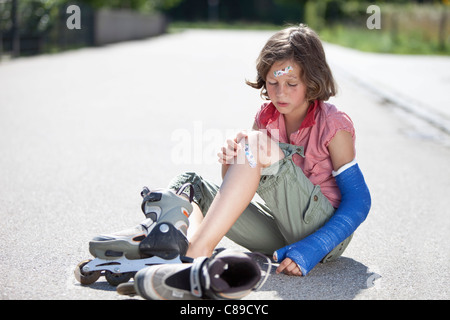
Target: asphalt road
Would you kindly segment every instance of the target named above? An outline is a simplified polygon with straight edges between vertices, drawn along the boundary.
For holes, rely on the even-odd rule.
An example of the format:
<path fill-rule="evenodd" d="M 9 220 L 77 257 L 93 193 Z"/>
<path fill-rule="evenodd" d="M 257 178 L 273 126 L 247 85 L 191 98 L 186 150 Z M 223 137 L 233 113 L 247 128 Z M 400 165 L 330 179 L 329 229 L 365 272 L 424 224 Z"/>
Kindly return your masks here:
<path fill-rule="evenodd" d="M 120 230 L 142 221 L 140 190 L 144 186 L 165 188 L 171 178 L 184 171 L 193 170 L 216 182 L 220 182 L 220 170 L 214 155 L 227 137 L 237 130 L 250 127 L 261 102 L 258 92 L 244 84 L 244 79 L 255 77 L 254 64 L 260 49 L 271 33 L 246 31 L 190 31 L 146 40 L 3 62 L 0 66 L 0 227 L 0 299 L 125 299 L 103 280 L 87 287 L 80 286 L 73 277 L 73 270 L 79 261 L 89 258 L 88 243 L 94 235 Z M 341 92 L 332 102 L 352 117 L 357 130 L 358 159 L 372 194 L 373 205 L 367 221 L 359 228 L 343 257 L 336 262 L 317 266 L 307 277 L 296 278 L 272 273 L 264 287 L 246 298 L 271 300 L 308 299 L 449 299 L 449 231 L 450 149 L 444 136 L 428 125 L 385 103 L 382 97 L 367 89 L 346 71 L 353 67 L 338 57 L 339 47 L 329 51 Z M 237 247 L 226 238 L 220 245 Z"/>

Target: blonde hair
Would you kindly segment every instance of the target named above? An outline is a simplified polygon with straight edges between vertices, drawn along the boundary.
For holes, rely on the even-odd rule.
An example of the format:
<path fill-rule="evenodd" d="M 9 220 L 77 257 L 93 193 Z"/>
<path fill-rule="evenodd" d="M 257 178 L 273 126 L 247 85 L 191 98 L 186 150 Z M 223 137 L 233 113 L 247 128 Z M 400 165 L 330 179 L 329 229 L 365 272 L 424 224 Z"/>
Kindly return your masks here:
<path fill-rule="evenodd" d="M 301 67 L 301 78 L 307 87 L 306 94 L 308 101 L 320 100 L 325 101 L 337 94 L 336 85 L 331 70 L 327 64 L 324 50 L 318 35 L 310 28 L 302 24 L 296 27 L 289 27 L 274 34 L 268 41 L 262 50 L 257 60 L 257 78 L 255 82 L 245 81 L 248 85 L 256 89 L 261 89 L 261 97 L 270 100 L 266 88 L 266 78 L 269 71 L 276 61 L 293 60 Z"/>

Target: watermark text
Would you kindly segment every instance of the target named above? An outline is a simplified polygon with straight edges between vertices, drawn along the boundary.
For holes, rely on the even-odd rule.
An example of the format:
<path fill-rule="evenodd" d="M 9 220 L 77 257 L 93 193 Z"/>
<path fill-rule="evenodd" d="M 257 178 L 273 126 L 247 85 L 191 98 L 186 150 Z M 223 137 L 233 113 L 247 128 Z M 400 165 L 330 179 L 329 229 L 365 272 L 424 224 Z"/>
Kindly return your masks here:
<path fill-rule="evenodd" d="M 79 6 L 75 5 L 70 5 L 69 7 L 68 5 L 66 12 L 67 14 L 71 14 L 66 21 L 66 25 L 69 30 L 77 29 L 77 30 L 81 29 L 81 11 Z"/>
<path fill-rule="evenodd" d="M 367 8 L 366 12 L 367 14 L 371 14 L 368 18 L 366 22 L 366 24 L 367 28 L 371 30 L 376 29 L 381 29 L 381 10 L 379 6 L 375 5 L 371 5 Z"/>

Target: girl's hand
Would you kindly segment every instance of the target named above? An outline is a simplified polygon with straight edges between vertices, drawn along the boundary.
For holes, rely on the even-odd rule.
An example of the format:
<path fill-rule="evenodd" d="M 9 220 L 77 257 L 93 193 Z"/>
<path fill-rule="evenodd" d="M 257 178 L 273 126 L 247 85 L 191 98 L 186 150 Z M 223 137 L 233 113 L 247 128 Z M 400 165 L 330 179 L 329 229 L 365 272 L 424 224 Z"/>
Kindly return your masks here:
<path fill-rule="evenodd" d="M 288 275 L 297 276 L 302 276 L 302 273 L 298 265 L 289 258 L 285 258 L 280 264 L 276 270 L 277 275 L 278 274 L 282 272 L 283 272 Z"/>
<path fill-rule="evenodd" d="M 227 139 L 225 145 L 223 146 L 218 154 L 219 160 L 220 163 L 225 164 L 232 164 L 234 163 L 234 159 L 237 155 L 238 152 L 242 147 L 238 142 L 247 137 L 247 133 L 246 131 L 242 131 L 238 133 L 234 139 Z"/>

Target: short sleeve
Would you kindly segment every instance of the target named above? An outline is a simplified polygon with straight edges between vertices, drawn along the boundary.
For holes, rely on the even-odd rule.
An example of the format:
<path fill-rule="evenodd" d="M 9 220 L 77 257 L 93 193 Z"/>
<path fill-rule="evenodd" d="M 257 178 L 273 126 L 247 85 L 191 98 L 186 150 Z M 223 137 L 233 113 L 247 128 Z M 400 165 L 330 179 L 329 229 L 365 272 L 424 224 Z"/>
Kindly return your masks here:
<path fill-rule="evenodd" d="M 273 115 L 273 111 L 271 109 L 271 103 L 263 103 L 260 109 L 255 116 L 255 122 L 259 130 L 260 129 L 266 129 L 266 127 L 268 123 L 269 118 Z"/>
<path fill-rule="evenodd" d="M 260 118 L 261 113 L 264 108 L 264 105 L 262 105 L 260 109 L 260 111 L 259 109 L 255 116 L 255 122 L 259 130 L 260 129 L 264 129 L 264 127 L 262 125 Z"/>
<path fill-rule="evenodd" d="M 349 132 L 352 136 L 354 142 L 355 140 L 355 132 L 354 125 L 352 121 L 348 115 L 341 111 L 337 111 L 329 115 L 326 122 L 326 128 L 324 134 L 324 140 L 326 148 L 338 132 L 342 130 Z"/>

